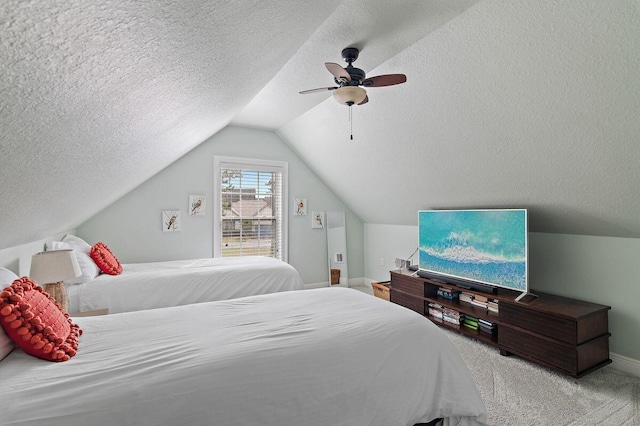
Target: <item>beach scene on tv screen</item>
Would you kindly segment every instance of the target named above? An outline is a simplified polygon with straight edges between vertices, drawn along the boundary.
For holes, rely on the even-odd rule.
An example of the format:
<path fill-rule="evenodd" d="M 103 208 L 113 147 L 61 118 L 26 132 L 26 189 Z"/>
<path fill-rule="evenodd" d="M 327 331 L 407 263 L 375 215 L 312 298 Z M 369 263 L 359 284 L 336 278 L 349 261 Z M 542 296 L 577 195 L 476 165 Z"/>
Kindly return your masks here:
<path fill-rule="evenodd" d="M 458 211 L 419 211 L 419 265 L 420 269 L 450 276 L 523 291 L 527 291 L 527 227 L 526 210 L 462 210 Z"/>

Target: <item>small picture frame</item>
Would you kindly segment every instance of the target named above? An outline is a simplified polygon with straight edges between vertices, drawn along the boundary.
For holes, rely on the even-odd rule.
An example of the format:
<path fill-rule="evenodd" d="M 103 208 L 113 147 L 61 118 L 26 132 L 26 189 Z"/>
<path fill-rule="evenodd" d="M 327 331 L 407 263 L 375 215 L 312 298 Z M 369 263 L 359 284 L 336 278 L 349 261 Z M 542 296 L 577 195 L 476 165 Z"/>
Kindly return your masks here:
<path fill-rule="evenodd" d="M 296 216 L 303 216 L 307 215 L 307 199 L 305 198 L 294 198 L 293 211 L 293 215 Z"/>
<path fill-rule="evenodd" d="M 324 212 L 312 212 L 312 220 L 311 227 L 315 229 L 323 229 L 324 227 L 325 220 L 324 216 Z"/>
<path fill-rule="evenodd" d="M 189 195 L 189 204 L 188 209 L 189 215 L 204 216 L 206 215 L 206 197 L 203 195 Z"/>
<path fill-rule="evenodd" d="M 170 232 L 181 231 L 181 223 L 180 210 L 163 210 L 162 213 L 162 228 L 163 232 Z"/>

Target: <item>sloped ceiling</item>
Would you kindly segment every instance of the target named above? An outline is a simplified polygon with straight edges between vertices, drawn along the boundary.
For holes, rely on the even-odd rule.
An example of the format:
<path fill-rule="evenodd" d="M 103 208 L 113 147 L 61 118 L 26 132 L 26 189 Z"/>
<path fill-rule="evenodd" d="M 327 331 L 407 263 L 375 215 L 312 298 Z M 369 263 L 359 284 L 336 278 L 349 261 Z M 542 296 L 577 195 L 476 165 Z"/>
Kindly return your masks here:
<path fill-rule="evenodd" d="M 0 248 L 36 240 L 75 227 L 162 169 L 224 127 L 280 69 L 339 4 L 338 0 L 303 2 L 296 0 L 258 1 L 153 0 L 140 2 L 121 0 L 91 2 L 80 0 L 3 0 L 0 4 L 0 121 L 1 177 Z"/>
<path fill-rule="evenodd" d="M 272 129 L 367 223 L 415 224 L 419 208 L 528 207 L 532 231 L 640 238 L 640 156 L 638 146 L 640 135 L 640 11 L 635 0 L 604 2 L 595 0 L 555 1 L 325 1 L 229 2 L 193 1 L 107 2 L 4 0 L 0 5 L 0 249 L 32 241 L 75 227 L 229 124 Z M 409 82 L 399 86 L 369 89 L 370 103 L 347 110 L 325 93 L 298 95 L 300 90 L 333 85 L 323 63 L 341 62 L 340 51 L 350 45 L 362 49 L 356 65 L 371 75 L 405 72 Z"/>

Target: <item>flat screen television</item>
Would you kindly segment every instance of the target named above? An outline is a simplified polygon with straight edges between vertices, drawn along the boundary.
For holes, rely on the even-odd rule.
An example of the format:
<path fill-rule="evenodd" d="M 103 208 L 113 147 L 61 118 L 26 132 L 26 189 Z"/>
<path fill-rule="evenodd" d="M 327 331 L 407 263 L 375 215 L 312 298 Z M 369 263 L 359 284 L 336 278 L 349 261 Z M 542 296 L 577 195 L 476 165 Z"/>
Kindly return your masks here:
<path fill-rule="evenodd" d="M 479 209 L 475 210 L 419 210 L 419 252 L 418 275 L 424 277 L 451 283 L 464 288 L 469 288 L 492 293 L 499 287 L 523 292 L 522 296 L 528 292 L 528 225 L 526 209 Z"/>

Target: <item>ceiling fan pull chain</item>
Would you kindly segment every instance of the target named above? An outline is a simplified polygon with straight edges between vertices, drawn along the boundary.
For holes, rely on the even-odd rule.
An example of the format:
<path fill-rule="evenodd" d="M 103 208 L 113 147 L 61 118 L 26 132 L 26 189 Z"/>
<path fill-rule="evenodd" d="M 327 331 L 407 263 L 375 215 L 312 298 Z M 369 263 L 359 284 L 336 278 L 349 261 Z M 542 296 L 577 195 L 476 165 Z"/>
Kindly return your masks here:
<path fill-rule="evenodd" d="M 350 104 L 349 109 L 349 114 L 350 128 L 351 132 L 350 139 L 353 140 L 353 129 L 352 112 L 352 107 Z"/>

